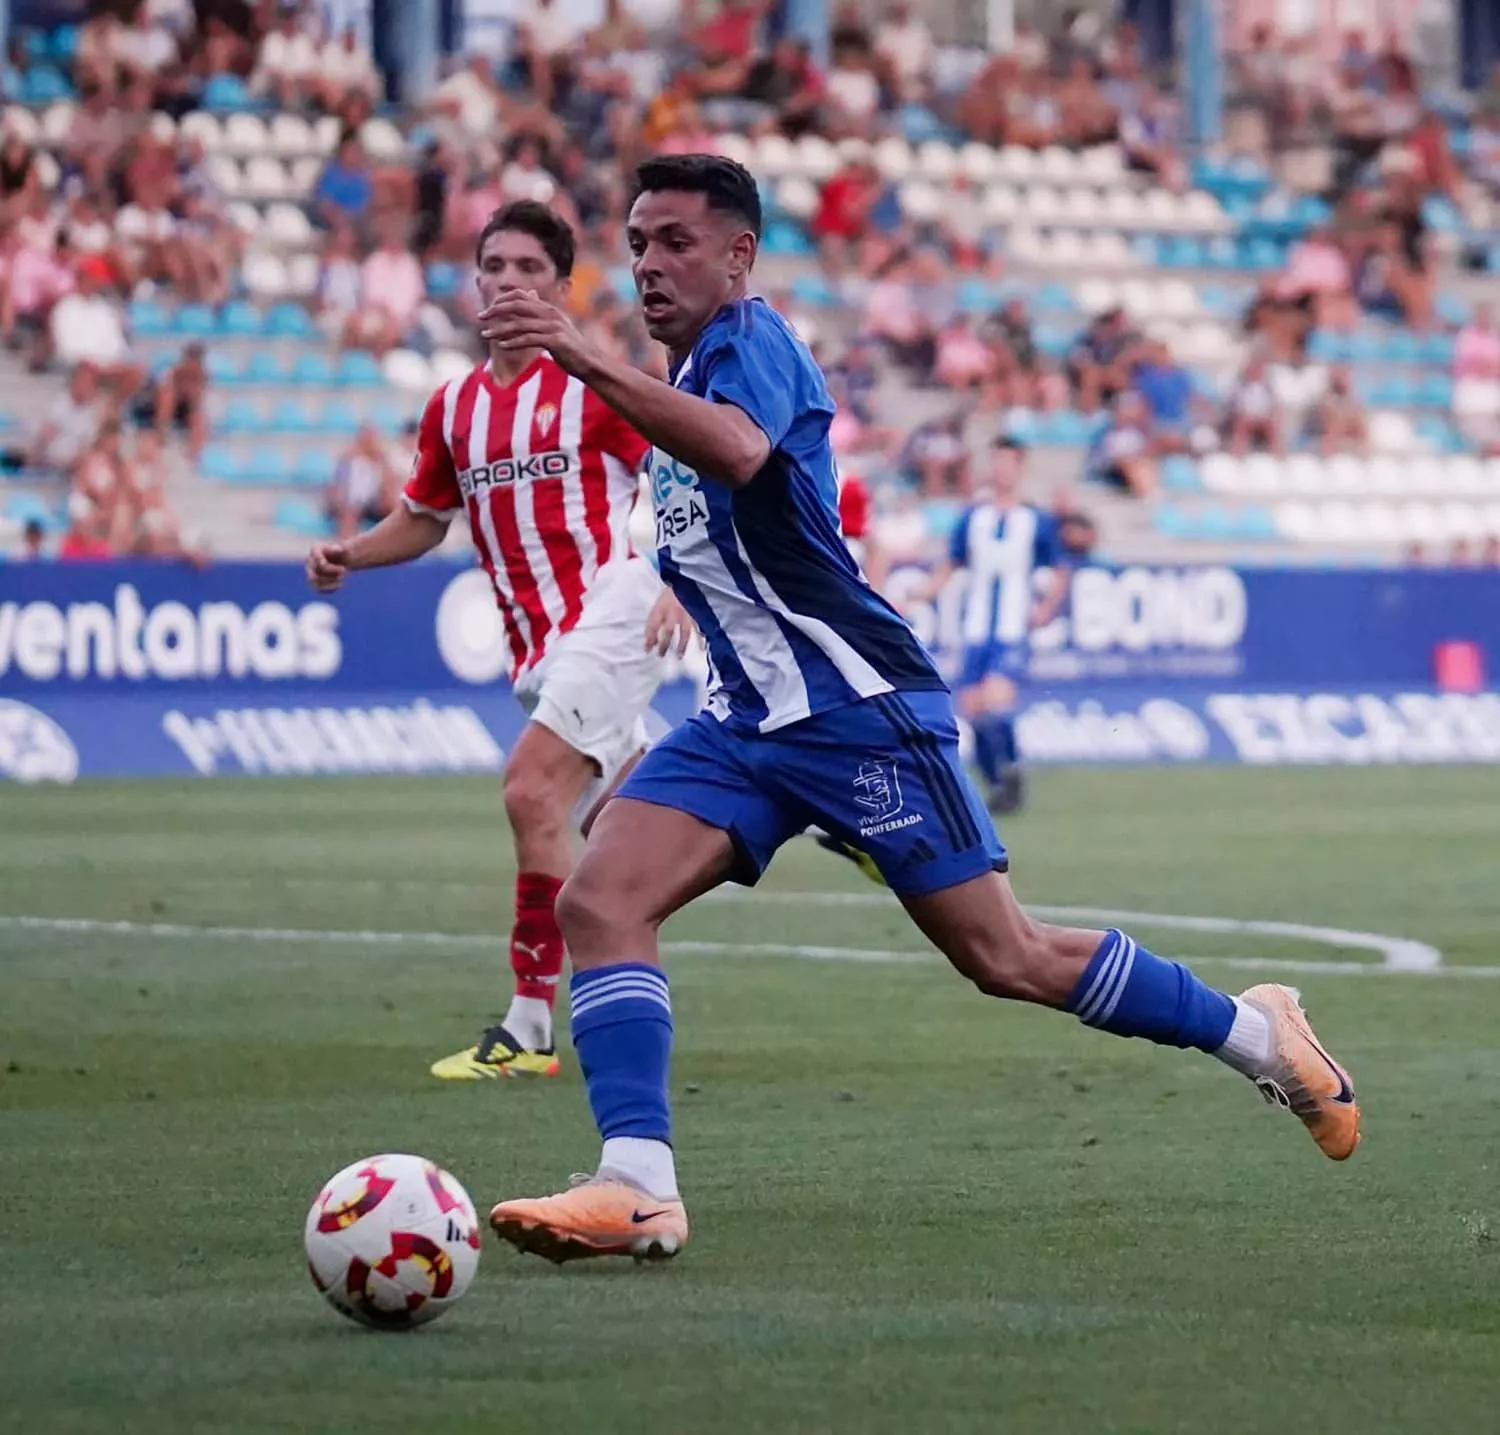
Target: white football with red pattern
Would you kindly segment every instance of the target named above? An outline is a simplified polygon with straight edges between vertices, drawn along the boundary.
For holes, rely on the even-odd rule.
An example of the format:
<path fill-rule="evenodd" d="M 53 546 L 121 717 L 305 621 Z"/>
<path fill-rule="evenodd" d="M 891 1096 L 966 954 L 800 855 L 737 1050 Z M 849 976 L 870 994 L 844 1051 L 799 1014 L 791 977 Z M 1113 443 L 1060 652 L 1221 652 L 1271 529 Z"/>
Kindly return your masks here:
<path fill-rule="evenodd" d="M 480 1230 L 473 1202 L 455 1177 L 426 1158 L 405 1154 L 382 1154 L 352 1164 L 331 1177 L 314 1200 L 305 1224 L 305 1248 L 312 1281 L 339 1312 L 367 1326 L 384 1329 L 404 1329 L 436 1319 L 463 1297 L 473 1278 L 479 1260 Z"/>

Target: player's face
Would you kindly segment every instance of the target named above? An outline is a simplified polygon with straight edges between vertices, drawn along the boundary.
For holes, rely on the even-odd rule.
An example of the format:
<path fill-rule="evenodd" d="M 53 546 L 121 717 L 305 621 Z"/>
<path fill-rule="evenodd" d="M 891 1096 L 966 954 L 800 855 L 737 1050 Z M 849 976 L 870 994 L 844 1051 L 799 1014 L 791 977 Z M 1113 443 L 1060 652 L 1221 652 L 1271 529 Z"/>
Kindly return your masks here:
<path fill-rule="evenodd" d="M 755 257 L 755 237 L 731 216 L 711 209 L 704 194 L 670 191 L 642 193 L 631 209 L 626 234 L 633 258 L 632 268 L 648 333 L 674 353 L 687 348 L 707 321 L 736 294 Z"/>
<path fill-rule="evenodd" d="M 480 255 L 476 281 L 482 306 L 488 306 L 506 292 L 530 290 L 546 302 L 559 303 L 566 293 L 567 281 L 559 278 L 554 264 L 538 240 L 530 234 L 506 230 L 493 234 L 486 240 Z"/>
<path fill-rule="evenodd" d="M 1020 494 L 1022 471 L 1021 456 L 1017 450 L 1009 448 L 995 448 L 992 452 L 990 472 L 990 486 L 996 500 L 1004 502 L 1013 500 Z"/>

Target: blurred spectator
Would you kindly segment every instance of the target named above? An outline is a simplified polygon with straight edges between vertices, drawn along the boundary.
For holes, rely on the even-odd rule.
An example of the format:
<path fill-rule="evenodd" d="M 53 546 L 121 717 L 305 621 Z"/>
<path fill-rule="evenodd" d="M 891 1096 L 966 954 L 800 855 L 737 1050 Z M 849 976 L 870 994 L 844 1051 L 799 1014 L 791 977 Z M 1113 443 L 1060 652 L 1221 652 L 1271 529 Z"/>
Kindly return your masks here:
<path fill-rule="evenodd" d="M 45 243 L 49 237 L 47 229 L 30 236 L 23 225 L 18 224 L 9 232 L 0 231 L 0 337 L 7 345 L 16 342 L 22 329 L 34 333 L 38 339 L 34 366 L 40 367 L 45 361 L 48 344 L 47 328 L 54 304 L 74 286 L 65 236 L 57 235 L 45 249 L 36 248 L 27 239 L 33 238 Z"/>
<path fill-rule="evenodd" d="M 1353 298 L 1351 269 L 1347 258 L 1328 226 L 1317 226 L 1291 247 L 1287 268 L 1277 285 L 1277 297 L 1308 304 L 1315 327 L 1347 330 L 1356 321 L 1358 310 Z"/>
<path fill-rule="evenodd" d="M 586 35 L 586 49 L 593 54 L 611 56 L 623 53 L 641 52 L 649 48 L 645 30 L 629 12 L 622 0 L 605 0 L 602 20 Z"/>
<path fill-rule="evenodd" d="M 114 233 L 101 197 L 90 189 L 79 189 L 67 203 L 64 213 L 63 226 L 74 252 L 80 255 L 100 254 L 104 256 L 113 270 L 117 267 L 114 252 Z"/>
<path fill-rule="evenodd" d="M 758 57 L 749 65 L 740 90 L 741 96 L 753 107 L 748 116 L 751 126 L 760 129 L 776 128 L 789 138 L 795 139 L 816 129 L 820 123 L 824 88 L 823 79 L 812 60 L 810 48 L 805 41 L 785 36 L 766 54 Z"/>
<path fill-rule="evenodd" d="M 898 250 L 879 270 L 866 296 L 862 319 L 862 331 L 880 341 L 898 364 L 907 369 L 919 382 L 927 382 L 932 372 L 935 355 L 935 334 L 932 321 L 919 298 L 912 261 L 908 251 Z"/>
<path fill-rule="evenodd" d="M 21 548 L 16 557 L 22 561 L 39 561 L 45 558 L 46 531 L 41 522 L 33 518 L 27 520 L 22 531 Z"/>
<path fill-rule="evenodd" d="M 33 209 L 40 187 L 40 177 L 35 152 L 8 123 L 0 144 L 0 224 L 9 225 Z"/>
<path fill-rule="evenodd" d="M 1496 321 L 1495 306 L 1489 302 L 1477 305 L 1469 321 L 1456 336 L 1454 354 L 1454 376 L 1456 380 L 1474 380 L 1500 384 L 1500 327 Z"/>
<path fill-rule="evenodd" d="M 1191 416 L 1193 393 L 1193 381 L 1187 369 L 1173 359 L 1166 344 L 1156 339 L 1141 345 L 1131 382 L 1147 408 L 1157 431 L 1165 436 L 1175 436 L 1185 441 Z"/>
<path fill-rule="evenodd" d="M 322 252 L 314 302 L 320 325 L 326 334 L 340 344 L 350 343 L 350 324 L 358 320 L 361 302 L 362 276 L 356 239 L 352 229 L 347 223 L 338 223 L 332 229 Z"/>
<path fill-rule="evenodd" d="M 843 136 L 870 137 L 873 131 L 873 121 L 881 103 L 881 87 L 875 72 L 875 57 L 868 37 L 860 31 L 834 40 L 829 68 L 824 80 L 823 89 L 828 108 L 827 123 L 835 134 Z"/>
<path fill-rule="evenodd" d="M 544 104 L 549 104 L 555 88 L 569 76 L 569 52 L 580 35 L 582 26 L 568 0 L 519 0 L 515 12 L 519 35 L 519 51 L 534 95 Z"/>
<path fill-rule="evenodd" d="M 197 557 L 186 550 L 179 520 L 167 499 L 163 481 L 163 457 L 157 435 L 148 429 L 136 432 L 125 468 L 125 489 L 130 503 L 128 527 L 124 536 L 130 552 L 143 557 Z"/>
<path fill-rule="evenodd" d="M 1367 312 L 1404 321 L 1417 330 L 1425 330 L 1431 326 L 1433 315 L 1434 288 L 1421 238 L 1413 241 L 1404 235 L 1402 225 L 1393 219 L 1378 223 L 1360 266 L 1355 287 L 1360 302 Z"/>
<path fill-rule="evenodd" d="M 1086 460 L 1086 472 L 1092 480 L 1122 489 L 1132 497 L 1149 498 L 1155 495 L 1158 484 L 1157 460 L 1159 447 L 1150 412 L 1140 395 L 1126 388 L 1115 397 L 1108 422 L 1096 435 Z"/>
<path fill-rule="evenodd" d="M 45 412 L 31 442 L 28 457 L 29 466 L 70 478 L 79 460 L 92 445 L 105 419 L 108 405 L 100 389 L 98 373 L 90 363 L 80 363 L 72 370 L 66 387 L 57 395 Z"/>
<path fill-rule="evenodd" d="M 551 204 L 558 195 L 557 181 L 544 163 L 542 147 L 533 137 L 522 137 L 513 146 L 500 176 L 500 203 L 516 200 L 531 200 L 544 204 Z"/>
<path fill-rule="evenodd" d="M 971 317 L 963 313 L 957 313 L 938 331 L 935 342 L 934 375 L 938 382 L 950 388 L 961 390 L 977 390 L 987 386 L 994 374 L 994 360 L 991 350 L 976 332 Z"/>
<path fill-rule="evenodd" d="M 320 49 L 318 59 L 319 96 L 323 106 L 329 113 L 342 113 L 352 99 L 374 100 L 380 92 L 381 80 L 368 51 L 359 44 L 354 26 L 346 26 L 338 39 L 331 40 Z"/>
<path fill-rule="evenodd" d="M 317 90 L 319 82 L 320 56 L 316 40 L 303 26 L 297 0 L 281 0 L 271 28 L 261 42 L 251 83 L 252 91 L 270 96 L 280 107 L 296 109 L 307 102 Z"/>
<path fill-rule="evenodd" d="M 141 408 L 143 420 L 153 426 L 158 443 L 167 441 L 174 430 L 185 433 L 189 454 L 195 461 L 200 457 L 209 433 L 207 402 L 209 382 L 203 344 L 190 342 L 183 350 L 179 360 L 164 371 L 155 381 Z"/>
<path fill-rule="evenodd" d="M 1174 191 L 1185 190 L 1187 183 L 1187 172 L 1182 153 L 1179 116 L 1174 101 L 1154 90 L 1146 89 L 1141 92 L 1136 110 L 1121 117 L 1119 135 L 1129 168 L 1148 175 Z"/>
<path fill-rule="evenodd" d="M 104 535 L 113 549 L 121 549 L 123 534 L 130 524 L 131 508 L 129 496 L 125 489 L 124 459 L 121 443 L 121 427 L 117 419 L 111 418 L 102 425 L 93 443 L 80 458 L 74 472 L 72 490 L 73 496 L 85 498 L 100 519 Z"/>
<path fill-rule="evenodd" d="M 1275 397 L 1268 378 L 1268 361 L 1263 353 L 1256 353 L 1250 358 L 1229 398 L 1227 408 L 1227 440 L 1230 450 L 1237 455 L 1243 455 L 1255 449 L 1283 452 L 1284 438 Z"/>
<path fill-rule="evenodd" d="M 1475 116 L 1469 139 L 1468 169 L 1473 179 L 1492 200 L 1500 199 L 1500 106 L 1481 108 Z"/>
<path fill-rule="evenodd" d="M 967 414 L 966 409 L 957 409 L 942 417 L 929 420 L 915 427 L 909 434 L 898 459 L 898 469 L 903 480 L 927 499 L 952 498 L 966 491 L 970 457 L 964 437 Z"/>
<path fill-rule="evenodd" d="M 427 103 L 428 112 L 448 118 L 459 127 L 462 135 L 470 140 L 491 134 L 499 117 L 500 94 L 489 59 L 481 54 L 473 54 L 455 63 L 451 71 L 434 89 Z"/>
<path fill-rule="evenodd" d="M 388 463 L 378 433 L 369 425 L 364 425 L 337 462 L 326 500 L 327 514 L 340 538 L 352 537 L 363 526 L 377 523 L 390 513 L 399 500 L 400 476 Z"/>
<path fill-rule="evenodd" d="M 361 265 L 361 300 L 355 337 L 345 339 L 382 355 L 397 344 L 413 326 L 426 295 L 423 266 L 407 246 L 401 219 L 392 219 L 384 222 L 380 244 Z"/>
<path fill-rule="evenodd" d="M 1124 310 L 1117 307 L 1102 312 L 1088 324 L 1067 358 L 1066 371 L 1074 389 L 1078 408 L 1086 412 L 1093 412 L 1110 403 L 1128 385 L 1131 366 L 1138 341 Z"/>
<path fill-rule="evenodd" d="M 884 70 L 891 88 L 904 103 L 923 100 L 929 92 L 935 52 L 934 41 L 926 22 L 914 13 L 912 5 L 905 0 L 897 0 L 890 7 L 887 17 L 877 27 L 874 43 L 874 54 Z"/>
<path fill-rule="evenodd" d="M 61 561 L 103 561 L 113 556 L 108 540 L 106 520 L 86 497 L 75 495 L 68 507 L 69 525 L 57 549 L 56 557 Z"/>
<path fill-rule="evenodd" d="M 1310 419 L 1309 436 L 1317 442 L 1320 452 L 1325 456 L 1341 453 L 1364 455 L 1368 447 L 1368 422 L 1363 407 L 1354 395 L 1350 373 L 1340 367 L 1330 374 L 1326 391 L 1313 408 Z"/>
<path fill-rule="evenodd" d="M 358 225 L 364 219 L 370 208 L 373 193 L 373 182 L 370 168 L 357 135 L 346 131 L 339 143 L 334 157 L 328 161 L 318 178 L 313 194 L 316 213 L 325 227 L 332 228 L 340 220 Z"/>
<path fill-rule="evenodd" d="M 85 258 L 77 265 L 75 289 L 57 301 L 49 318 L 52 359 L 68 368 L 83 362 L 94 365 L 104 379 L 126 397 L 138 387 L 145 373 L 132 353 L 127 339 L 123 308 L 108 291 L 111 278 L 107 262 L 97 255 Z"/>
<path fill-rule="evenodd" d="M 822 186 L 817 209 L 810 223 L 811 234 L 818 241 L 825 266 L 837 274 L 849 266 L 855 255 L 855 246 L 869 232 L 872 216 L 881 199 L 885 186 L 875 165 L 864 158 L 847 163 Z"/>
<path fill-rule="evenodd" d="M 981 326 L 980 334 L 990 345 L 993 378 L 988 400 L 992 407 L 1009 408 L 1016 407 L 1047 411 L 1062 407 L 1068 400 L 1066 380 L 1056 374 L 1046 375 L 1035 341 L 1032 323 L 1023 299 L 1011 298 Z"/>

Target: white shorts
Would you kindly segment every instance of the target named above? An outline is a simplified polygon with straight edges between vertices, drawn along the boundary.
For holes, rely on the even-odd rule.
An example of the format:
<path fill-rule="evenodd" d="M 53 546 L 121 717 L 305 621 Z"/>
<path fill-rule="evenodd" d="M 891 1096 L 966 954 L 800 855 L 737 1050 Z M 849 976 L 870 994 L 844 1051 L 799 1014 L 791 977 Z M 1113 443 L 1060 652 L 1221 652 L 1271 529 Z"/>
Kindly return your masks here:
<path fill-rule="evenodd" d="M 541 660 L 517 680 L 514 691 L 529 719 L 545 727 L 599 766 L 599 780 L 585 796 L 591 798 L 610 782 L 625 762 L 658 735 L 648 727 L 647 710 L 665 674 L 666 660 L 644 649 L 645 629 L 650 610 L 663 587 L 657 573 L 645 559 L 636 557 L 607 565 L 591 588 L 578 624 L 553 642 Z"/>

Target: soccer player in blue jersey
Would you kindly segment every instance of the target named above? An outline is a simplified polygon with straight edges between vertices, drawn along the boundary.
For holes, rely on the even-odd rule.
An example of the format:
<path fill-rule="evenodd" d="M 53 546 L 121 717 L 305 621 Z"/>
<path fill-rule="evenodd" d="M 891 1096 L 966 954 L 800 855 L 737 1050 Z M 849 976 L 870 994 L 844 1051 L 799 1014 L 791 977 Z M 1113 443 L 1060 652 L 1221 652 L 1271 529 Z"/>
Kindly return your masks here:
<path fill-rule="evenodd" d="M 939 591 L 957 570 L 967 576 L 960 619 L 963 665 L 956 687 L 957 708 L 973 727 L 977 765 L 985 783 L 987 804 L 993 813 L 1010 813 L 1021 807 L 1024 791 L 1013 715 L 1029 661 L 1031 632 L 1054 618 L 1067 592 L 1068 574 L 1056 517 L 1020 500 L 1026 448 L 1016 439 L 1002 435 L 993 446 L 989 470 L 952 531 L 948 559 L 934 576 L 934 591 Z M 1038 570 L 1050 570 L 1045 593 L 1037 593 Z"/>
<path fill-rule="evenodd" d="M 1358 1112 L 1349 1079 L 1316 1041 L 1292 989 L 1262 984 L 1236 997 L 1208 988 L 1185 967 L 1157 956 L 1119 930 L 1091 931 L 1038 923 L 1021 909 L 1008 882 L 1006 852 L 961 768 L 951 697 L 909 626 L 867 585 L 840 538 L 829 424 L 834 407 L 812 356 L 777 312 L 746 294 L 762 223 L 754 179 L 723 158 L 694 155 L 655 159 L 641 165 L 627 232 L 646 325 L 669 353 L 671 382 L 661 382 L 594 348 L 559 309 L 527 293 L 504 294 L 481 314 L 481 333 L 502 346 L 546 349 L 656 445 L 650 461 L 660 570 L 707 639 L 715 680 L 707 707 L 652 748 L 601 814 L 556 907 L 572 963 L 571 1029 L 603 1147 L 595 1173 L 557 1196 L 500 1202 L 490 1220 L 502 1239 L 557 1261 L 612 1253 L 652 1259 L 676 1255 L 690 1235 L 671 1145 L 668 1072 L 673 1030 L 668 981 L 659 961 L 658 928 L 673 912 L 726 881 L 755 882 L 783 842 L 813 824 L 867 850 L 917 926 L 982 993 L 1059 1008 L 1106 1032 L 1211 1053 L 1300 1117 L 1325 1155 L 1343 1160 L 1358 1142 Z"/>

